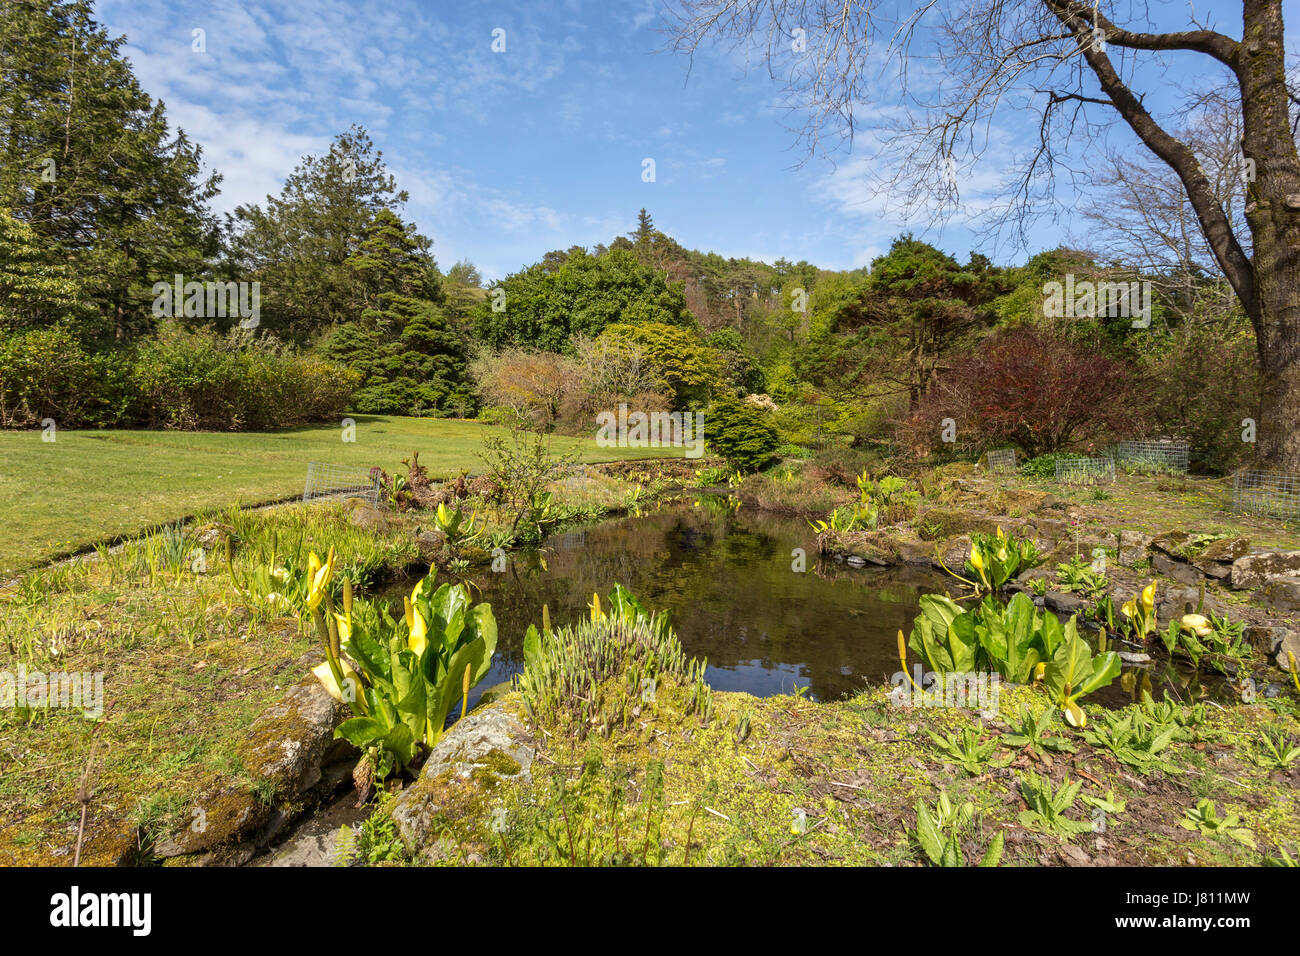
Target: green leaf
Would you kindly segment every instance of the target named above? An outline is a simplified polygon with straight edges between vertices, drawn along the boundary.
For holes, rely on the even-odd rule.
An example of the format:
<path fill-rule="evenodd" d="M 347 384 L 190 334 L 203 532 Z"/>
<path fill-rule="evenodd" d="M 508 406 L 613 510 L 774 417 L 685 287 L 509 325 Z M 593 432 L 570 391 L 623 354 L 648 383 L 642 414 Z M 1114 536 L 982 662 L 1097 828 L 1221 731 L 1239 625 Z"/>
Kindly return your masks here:
<path fill-rule="evenodd" d="M 431 746 L 439 739 L 451 708 L 462 699 L 463 676 L 467 667 L 471 669 L 471 687 L 475 682 L 473 675 L 485 673 L 490 664 L 490 654 L 483 639 L 479 638 L 459 649 L 452 657 L 445 671 L 445 675 L 431 691 L 427 699 L 427 718 L 432 729 L 433 739 L 426 742 Z"/>
<path fill-rule="evenodd" d="M 1044 683 L 1053 702 L 1063 706 L 1078 696 L 1081 686 L 1091 672 L 1091 653 L 1087 645 L 1078 635 L 1074 620 L 1072 617 L 1065 627 L 1064 638 L 1045 668 Z"/>
<path fill-rule="evenodd" d="M 1092 693 L 1101 688 L 1108 685 L 1122 672 L 1122 662 L 1117 653 L 1112 651 L 1098 655 L 1091 660 L 1091 672 L 1084 680 L 1075 696 L 1081 696 Z"/>
<path fill-rule="evenodd" d="M 400 765 L 404 767 L 410 763 L 414 757 L 414 751 L 415 737 L 407 726 L 402 723 L 393 727 L 384 738 L 383 747 L 397 758 Z"/>
<path fill-rule="evenodd" d="M 336 739 L 341 738 L 347 740 L 359 749 L 364 751 L 371 745 L 383 740 L 391 728 L 381 720 L 371 717 L 354 717 L 343 722 L 336 729 L 334 735 Z"/>
<path fill-rule="evenodd" d="M 942 865 L 943 854 L 945 842 L 934 819 L 923 801 L 918 801 L 916 806 L 917 816 L 917 826 L 916 833 L 917 841 L 923 851 L 933 864 L 937 866 Z"/>
<path fill-rule="evenodd" d="M 526 669 L 536 670 L 540 662 L 541 652 L 541 637 L 535 626 L 530 624 L 525 634 L 523 645 L 523 655 Z"/>
<path fill-rule="evenodd" d="M 979 864 L 980 867 L 998 867 L 1004 851 L 1005 836 L 1004 832 L 999 831 L 995 836 L 984 856 Z"/>

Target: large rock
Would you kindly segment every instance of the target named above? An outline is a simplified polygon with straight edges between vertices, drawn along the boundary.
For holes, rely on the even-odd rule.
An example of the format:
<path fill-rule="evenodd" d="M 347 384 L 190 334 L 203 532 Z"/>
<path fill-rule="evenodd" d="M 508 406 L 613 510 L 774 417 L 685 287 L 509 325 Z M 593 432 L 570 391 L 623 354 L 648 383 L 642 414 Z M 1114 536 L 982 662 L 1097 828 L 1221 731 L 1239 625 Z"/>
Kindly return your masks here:
<path fill-rule="evenodd" d="M 1117 559 L 1120 565 L 1130 568 L 1146 560 L 1148 555 L 1148 549 L 1153 539 L 1151 535 L 1131 530 L 1121 530 L 1118 534 L 1117 548 L 1118 554 Z"/>
<path fill-rule="evenodd" d="M 419 780 L 398 798 L 391 813 L 399 836 L 410 853 L 432 861 L 444 854 L 438 827 L 439 818 L 445 814 L 484 811 L 483 799 L 503 783 L 514 781 L 528 782 L 537 746 L 518 714 L 516 701 L 502 700 L 480 709 L 456 723 L 434 747 L 422 769 Z"/>
<path fill-rule="evenodd" d="M 1300 610 L 1300 577 L 1277 575 L 1269 577 L 1257 593 L 1257 597 L 1264 605 L 1286 613 Z"/>
<path fill-rule="evenodd" d="M 1290 672 L 1291 666 L 1290 657 L 1294 657 L 1297 669 L 1300 670 L 1300 635 L 1293 631 L 1287 630 L 1280 640 L 1278 648 L 1275 654 L 1275 662 L 1279 668 Z"/>
<path fill-rule="evenodd" d="M 897 546 L 893 533 L 886 531 L 873 531 L 839 532 L 829 531 L 819 539 L 819 545 L 824 551 L 844 555 L 850 564 L 856 567 L 861 567 L 868 563 L 879 566 L 890 566 L 897 562 Z"/>
<path fill-rule="evenodd" d="M 911 565 L 927 565 L 931 564 L 932 547 L 929 543 L 923 542 L 919 538 L 907 537 L 897 539 L 898 560 L 903 563 Z"/>
<path fill-rule="evenodd" d="M 950 539 L 935 547 L 933 554 L 934 567 L 946 566 L 946 568 L 956 573 L 960 573 L 964 564 L 970 553 L 971 543 L 969 536 L 963 535 Z"/>
<path fill-rule="evenodd" d="M 1260 587 L 1272 576 L 1300 576 L 1300 551 L 1292 551 L 1266 551 L 1242 556 L 1233 562 L 1230 580 L 1232 587 L 1239 589 L 1252 589 Z"/>
<path fill-rule="evenodd" d="M 1272 658 L 1277 654 L 1285 638 L 1290 637 L 1295 638 L 1295 632 L 1286 627 L 1271 625 L 1250 625 L 1244 628 L 1243 637 L 1248 644 L 1257 652 L 1265 657 Z"/>
<path fill-rule="evenodd" d="M 1194 612 L 1200 602 L 1202 614 L 1210 613 L 1221 614 L 1222 610 L 1218 601 L 1209 593 L 1202 594 L 1201 589 L 1194 587 L 1157 587 L 1156 608 L 1159 625 L 1162 629 L 1172 619 L 1182 617 L 1185 613 Z"/>
<path fill-rule="evenodd" d="M 1152 570 L 1185 585 L 1196 585 L 1204 581 L 1204 574 L 1198 569 L 1179 560 L 1172 558 L 1162 551 L 1158 551 L 1152 555 L 1151 562 Z"/>
<path fill-rule="evenodd" d="M 1059 615 L 1068 616 L 1078 613 L 1086 607 L 1086 601 L 1071 593 L 1048 590 L 1044 596 L 1045 606 Z"/>
<path fill-rule="evenodd" d="M 377 531 L 390 531 L 400 523 L 396 517 L 379 507 L 361 499 L 349 499 L 347 505 L 350 511 L 348 520 L 354 526 L 364 530 Z"/>
<path fill-rule="evenodd" d="M 1190 545 L 1195 538 L 1192 534 L 1182 531 L 1169 531 L 1156 536 L 1150 540 L 1149 544 L 1152 549 L 1177 558 L 1182 558 L 1186 557 Z"/>
<path fill-rule="evenodd" d="M 422 529 L 417 531 L 415 539 L 422 560 L 429 563 L 441 555 L 447 543 L 446 535 L 442 532 L 435 529 L 426 530 Z"/>
<path fill-rule="evenodd" d="M 1243 537 L 1230 537 L 1211 542 L 1198 552 L 1192 560 L 1193 564 L 1210 573 L 1208 568 L 1213 565 L 1229 565 L 1250 553 L 1250 540 Z"/>
<path fill-rule="evenodd" d="M 1000 525 L 1005 530 L 1009 522 L 1004 518 L 999 518 L 978 512 L 952 508 L 935 507 L 928 510 L 918 517 L 914 523 L 923 538 L 927 540 L 938 540 L 977 531 L 994 534 Z"/>
<path fill-rule="evenodd" d="M 315 677 L 310 674 L 292 687 L 280 701 L 264 710 L 249 727 L 237 754 L 250 782 L 236 786 L 225 786 L 198 797 L 180 829 L 158 841 L 152 854 L 160 859 L 206 853 L 201 863 L 241 865 L 292 818 L 292 808 L 301 805 L 301 797 L 321 784 L 325 766 L 349 764 L 355 760 L 356 750 L 345 741 L 334 739 L 334 729 L 349 713 L 347 707 L 333 699 Z M 336 786 L 339 776 L 334 774 L 329 785 Z"/>

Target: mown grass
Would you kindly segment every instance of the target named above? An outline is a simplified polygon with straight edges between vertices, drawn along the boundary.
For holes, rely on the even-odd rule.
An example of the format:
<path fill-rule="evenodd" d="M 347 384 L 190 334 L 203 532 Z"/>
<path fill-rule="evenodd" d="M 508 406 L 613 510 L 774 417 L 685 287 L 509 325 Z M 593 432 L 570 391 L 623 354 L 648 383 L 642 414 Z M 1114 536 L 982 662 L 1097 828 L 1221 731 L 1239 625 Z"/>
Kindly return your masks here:
<path fill-rule="evenodd" d="M 475 422 L 376 416 L 355 416 L 355 442 L 345 442 L 341 425 L 313 426 L 263 433 L 210 433 L 143 431 L 58 431 L 53 442 L 42 441 L 41 431 L 0 432 L 0 573 L 25 569 L 90 546 L 208 510 L 287 499 L 302 492 L 309 461 L 400 469 L 400 461 L 416 451 L 433 477 L 456 476 L 461 470 L 480 471 L 479 450 L 487 434 L 505 434 L 504 429 Z M 556 453 L 577 450 L 583 462 L 679 455 L 672 449 L 599 448 L 593 440 L 556 436 L 552 442 Z"/>

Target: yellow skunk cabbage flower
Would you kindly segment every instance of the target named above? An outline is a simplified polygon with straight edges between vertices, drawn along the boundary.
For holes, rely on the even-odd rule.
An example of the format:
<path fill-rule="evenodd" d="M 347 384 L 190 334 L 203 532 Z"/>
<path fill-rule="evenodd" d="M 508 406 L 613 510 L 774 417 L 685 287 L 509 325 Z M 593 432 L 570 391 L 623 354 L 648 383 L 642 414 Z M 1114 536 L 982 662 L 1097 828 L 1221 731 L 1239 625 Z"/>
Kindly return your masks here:
<path fill-rule="evenodd" d="M 601 609 L 598 593 L 593 592 L 593 601 L 590 606 L 591 610 L 591 619 L 593 623 L 602 619 L 604 615 Z"/>
<path fill-rule="evenodd" d="M 1063 709 L 1066 720 L 1069 725 L 1076 728 L 1081 728 L 1086 726 L 1087 720 L 1085 712 L 1077 702 L 1072 700 L 1067 701 Z"/>
<path fill-rule="evenodd" d="M 1136 614 L 1137 606 L 1134 599 L 1130 599 L 1121 605 L 1121 612 L 1127 617 L 1131 619 Z"/>
<path fill-rule="evenodd" d="M 1154 580 L 1141 592 L 1142 603 L 1147 612 L 1150 613 L 1154 606 L 1154 602 L 1156 587 L 1156 581 Z"/>
<path fill-rule="evenodd" d="M 977 572 L 983 572 L 985 566 L 980 547 L 972 547 L 970 557 L 970 562 Z"/>
<path fill-rule="evenodd" d="M 427 635 L 428 624 L 408 597 L 405 602 L 407 620 L 409 633 L 408 640 L 408 648 L 418 657 L 422 656 L 428 644 Z"/>
<path fill-rule="evenodd" d="M 309 556 L 308 567 L 309 587 L 307 599 L 307 605 L 310 610 L 316 610 L 324 598 L 326 590 L 334 574 L 336 559 L 335 549 L 331 546 L 324 564 L 313 551 Z"/>
<path fill-rule="evenodd" d="M 312 672 L 333 699 L 340 702 L 344 701 L 343 694 L 333 675 L 329 662 L 325 661 L 313 668 Z M 359 683 L 356 677 L 356 672 L 346 660 L 340 659 L 338 663 L 344 679 L 345 683 L 351 682 L 350 693 L 355 695 L 355 689 Z"/>
<path fill-rule="evenodd" d="M 1000 525 L 996 526 L 996 537 L 1000 540 L 1005 540 L 1005 535 Z"/>
<path fill-rule="evenodd" d="M 1047 663 L 1045 662 L 1040 662 L 1035 666 L 1033 680 L 1036 682 L 1044 679 Z"/>
<path fill-rule="evenodd" d="M 1208 636 L 1214 631 L 1207 618 L 1198 614 L 1185 614 L 1180 620 L 1180 626 L 1185 630 L 1191 631 L 1198 637 L 1204 637 Z"/>

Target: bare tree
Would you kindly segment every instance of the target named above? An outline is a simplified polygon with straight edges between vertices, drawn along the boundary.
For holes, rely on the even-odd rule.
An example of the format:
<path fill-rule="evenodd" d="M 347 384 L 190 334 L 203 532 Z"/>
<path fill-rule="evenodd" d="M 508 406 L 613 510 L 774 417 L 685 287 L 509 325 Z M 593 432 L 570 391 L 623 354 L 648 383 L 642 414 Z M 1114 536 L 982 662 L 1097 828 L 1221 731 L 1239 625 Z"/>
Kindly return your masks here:
<path fill-rule="evenodd" d="M 1108 149 L 1105 164 L 1090 180 L 1098 192 L 1078 207 L 1089 224 L 1088 246 L 1098 255 L 1152 279 L 1183 318 L 1208 306 L 1211 312 L 1220 314 L 1235 305 L 1235 295 L 1219 267 L 1182 184 L 1174 170 L 1149 153 L 1137 156 L 1120 147 Z M 1191 97 L 1186 119 L 1176 135 L 1193 149 L 1235 234 L 1249 240 L 1242 186 L 1241 111 L 1234 87 L 1211 90 Z"/>
<path fill-rule="evenodd" d="M 1058 175 L 1080 181 L 1078 146 L 1094 144 L 1118 121 L 1177 177 L 1215 262 L 1231 286 L 1254 327 L 1261 382 L 1257 451 L 1264 464 L 1300 471 L 1300 160 L 1295 137 L 1300 96 L 1288 81 L 1281 0 L 1243 0 L 1240 40 L 1196 20 L 1191 7 L 1143 0 L 972 0 L 923 0 L 891 9 L 883 0 L 672 0 L 667 12 L 675 50 L 692 56 L 708 40 L 755 52 L 773 75 L 783 75 L 789 106 L 804 116 L 801 134 L 815 151 L 826 135 L 845 143 L 866 132 L 886 171 L 876 186 L 902 198 L 903 208 L 948 214 L 959 205 L 957 168 L 968 169 L 989 153 L 1007 161 L 1008 173 L 983 213 L 997 232 L 1012 226 L 1023 242 L 1030 222 L 1051 207 Z M 1175 122 L 1154 115 L 1155 101 L 1178 91 L 1165 72 L 1173 60 L 1232 81 L 1240 117 L 1244 211 L 1248 239 L 1234 222 L 1192 146 L 1173 132 Z M 1005 140 L 993 120 L 1008 113 L 1032 117 L 1038 133 L 1026 147 Z M 1180 29 L 1158 28 L 1151 18 L 1171 7 L 1188 10 Z M 879 80 L 892 71 L 891 101 L 883 107 L 873 102 Z"/>

